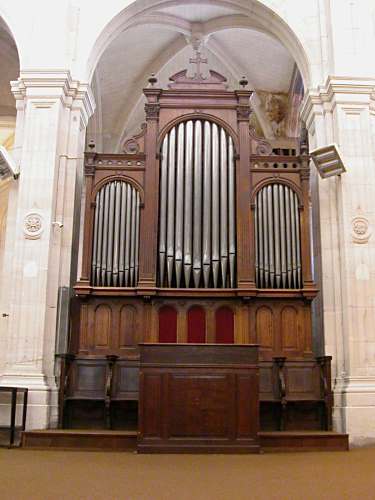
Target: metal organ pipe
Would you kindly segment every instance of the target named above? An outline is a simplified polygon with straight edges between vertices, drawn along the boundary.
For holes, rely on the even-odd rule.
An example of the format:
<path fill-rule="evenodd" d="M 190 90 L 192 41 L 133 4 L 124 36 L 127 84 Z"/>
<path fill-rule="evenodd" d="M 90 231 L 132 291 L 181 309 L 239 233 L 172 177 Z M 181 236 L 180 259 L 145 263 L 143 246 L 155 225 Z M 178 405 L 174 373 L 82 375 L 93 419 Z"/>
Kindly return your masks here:
<path fill-rule="evenodd" d="M 228 255 L 228 165 L 227 142 L 225 131 L 221 128 L 220 135 L 220 250 L 221 272 L 221 279 L 224 288 L 226 285 L 227 277 Z"/>
<path fill-rule="evenodd" d="M 236 244 L 235 205 L 236 207 L 235 193 L 235 166 L 234 147 L 232 138 L 229 136 L 228 147 L 228 202 L 229 232 L 229 253 L 230 275 L 230 287 L 234 289 L 236 280 L 235 273 Z"/>
<path fill-rule="evenodd" d="M 169 135 L 169 144 L 168 167 L 168 193 L 161 193 L 161 196 L 167 195 L 167 207 L 168 205 L 167 214 L 167 268 L 168 286 L 171 287 L 172 285 L 174 254 L 175 230 L 175 157 L 176 133 L 175 127 L 173 128 Z"/>
<path fill-rule="evenodd" d="M 216 124 L 207 120 L 189 120 L 173 127 L 163 140 L 161 155 L 160 179 L 159 240 L 159 286 L 184 288 L 195 287 L 235 287 L 236 280 L 235 275 L 236 238 L 235 225 L 235 177 L 233 141 L 224 129 Z M 168 147 L 168 155 L 164 154 Z"/>
<path fill-rule="evenodd" d="M 219 149 L 218 128 L 216 124 L 212 124 L 212 259 L 213 281 L 214 288 L 217 288 L 218 284 L 219 270 L 219 263 L 220 241 L 219 237 L 220 227 L 220 191 L 219 187 L 220 183 Z"/>
<path fill-rule="evenodd" d="M 128 183 L 120 180 L 108 183 L 99 190 L 96 196 L 96 203 L 94 217 L 92 269 L 92 282 L 94 286 L 134 287 L 138 279 L 139 231 L 139 211 L 140 207 L 138 191 Z"/>
<path fill-rule="evenodd" d="M 297 194 L 288 186 L 275 183 L 264 187 L 257 193 L 255 208 L 255 238 L 256 246 L 255 251 L 256 257 L 255 261 L 257 286 L 261 288 L 302 288 L 300 228 L 300 221 Z"/>
<path fill-rule="evenodd" d="M 183 243 L 184 203 L 184 170 L 185 128 L 184 122 L 178 126 L 177 157 L 176 186 L 176 209 L 175 232 L 175 266 L 176 286 L 180 288 L 182 269 Z"/>
<path fill-rule="evenodd" d="M 184 241 L 184 275 L 186 287 L 189 287 L 192 267 L 192 245 L 193 241 L 192 230 L 192 211 L 193 201 L 192 197 L 193 191 L 193 121 L 188 121 L 186 125 L 185 161 L 185 189 L 184 212 L 185 221 L 184 222 L 184 233 L 183 237 Z"/>
<path fill-rule="evenodd" d="M 193 219 L 195 223 L 193 225 L 193 271 L 194 287 L 198 288 L 201 280 L 202 266 L 202 226 L 201 222 L 202 214 L 202 125 L 201 121 L 196 121 L 194 129 L 194 202 Z"/>
<path fill-rule="evenodd" d="M 164 282 L 165 261 L 166 255 L 166 228 L 167 198 L 164 196 L 160 196 L 159 205 L 160 220 L 159 231 L 159 258 L 160 280 L 162 282 Z M 161 160 L 160 190 L 161 193 L 167 193 L 167 177 L 168 155 L 168 136 L 166 136 L 163 142 Z"/>
<path fill-rule="evenodd" d="M 211 177 L 211 156 L 212 152 L 211 133 L 211 125 L 207 120 L 204 124 L 204 147 L 203 178 L 203 270 L 204 286 L 208 288 L 211 268 L 211 223 L 212 219 L 211 212 L 211 198 L 212 194 Z"/>

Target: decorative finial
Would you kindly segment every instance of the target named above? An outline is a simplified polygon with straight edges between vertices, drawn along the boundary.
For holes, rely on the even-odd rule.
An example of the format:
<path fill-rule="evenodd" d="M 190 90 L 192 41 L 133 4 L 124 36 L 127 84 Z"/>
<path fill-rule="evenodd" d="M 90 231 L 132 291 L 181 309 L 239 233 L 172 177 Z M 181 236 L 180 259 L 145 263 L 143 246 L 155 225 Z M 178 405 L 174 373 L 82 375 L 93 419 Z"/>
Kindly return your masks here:
<path fill-rule="evenodd" d="M 157 79 L 155 75 L 155 73 L 152 73 L 150 77 L 149 76 L 148 81 L 152 87 L 156 84 L 158 80 Z"/>
<path fill-rule="evenodd" d="M 95 142 L 91 139 L 89 142 L 88 146 L 92 152 L 93 150 L 94 152 L 95 146 L 96 148 Z"/>
<path fill-rule="evenodd" d="M 247 76 L 242 76 L 242 77 L 239 82 L 240 86 L 242 86 L 242 88 L 244 88 L 248 85 L 248 81 L 246 77 Z"/>

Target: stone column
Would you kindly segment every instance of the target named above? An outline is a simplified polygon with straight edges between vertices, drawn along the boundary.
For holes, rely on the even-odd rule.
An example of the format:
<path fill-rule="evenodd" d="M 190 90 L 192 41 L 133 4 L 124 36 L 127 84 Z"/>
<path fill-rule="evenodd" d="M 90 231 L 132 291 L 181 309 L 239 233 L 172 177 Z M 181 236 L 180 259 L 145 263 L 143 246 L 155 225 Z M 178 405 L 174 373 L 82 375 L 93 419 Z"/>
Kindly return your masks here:
<path fill-rule="evenodd" d="M 31 390 L 28 420 L 28 428 L 42 428 L 53 424 L 57 421 L 54 369 L 54 360 L 58 287 L 71 285 L 72 279 L 72 253 L 79 248 L 75 244 L 79 218 L 79 193 L 81 185 L 85 129 L 94 106 L 89 86 L 72 80 L 68 71 L 37 72 L 22 72 L 18 81 L 12 83 L 12 89 L 22 113 L 17 116 L 16 143 L 16 152 L 20 165 L 20 175 L 16 186 L 10 194 L 10 212 L 7 225 L 6 254 L 5 264 L 7 275 L 5 282 L 7 297 L 3 304 L 9 315 L 7 319 L 7 347 L 5 368 L 0 380 L 1 385 L 12 385 L 27 386 Z M 23 137 L 17 141 L 17 133 Z"/>
<path fill-rule="evenodd" d="M 342 176 L 326 179 L 319 179 L 319 197 L 325 336 L 325 352 L 333 355 L 333 373 L 335 402 L 334 423 L 337 430 L 349 432 L 352 442 L 359 443 L 375 439 L 375 240 L 372 234 L 375 226 L 375 80 L 356 78 L 351 79 L 334 77 L 328 79 L 326 84 L 306 96 L 301 116 L 306 123 L 310 134 L 310 148 L 323 146 L 333 142 L 337 143 L 342 153 L 347 170 Z"/>

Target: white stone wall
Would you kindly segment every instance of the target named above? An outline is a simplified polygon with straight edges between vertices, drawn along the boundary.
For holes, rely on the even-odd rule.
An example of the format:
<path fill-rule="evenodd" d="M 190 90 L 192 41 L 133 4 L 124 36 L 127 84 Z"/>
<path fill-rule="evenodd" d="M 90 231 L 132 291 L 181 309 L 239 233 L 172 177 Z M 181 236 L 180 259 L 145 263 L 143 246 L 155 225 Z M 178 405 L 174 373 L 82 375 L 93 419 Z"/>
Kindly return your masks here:
<path fill-rule="evenodd" d="M 56 414 L 50 410 L 50 397 L 55 389 L 53 377 L 53 358 L 57 291 L 58 286 L 69 285 L 73 218 L 76 213 L 73 200 L 76 183 L 80 182 L 85 128 L 93 107 L 88 85 L 100 56 L 113 38 L 133 22 L 134 17 L 163 4 L 162 0 L 135 1 L 115 0 L 94 3 L 87 0 L 32 1 L 23 3 L 21 16 L 19 3 L 9 0 L 0 0 L 0 15 L 10 28 L 18 47 L 21 71 L 20 81 L 14 87 L 18 107 L 16 140 L 14 153 L 20 164 L 21 176 L 10 188 L 6 239 L 1 284 L 1 312 L 10 313 L 9 319 L 0 317 L 1 347 L 1 366 L 6 362 L 1 383 L 24 383 L 33 387 L 29 425 L 34 428 L 52 424 Z M 340 178 L 319 181 L 320 215 L 322 238 L 323 290 L 326 353 L 333 355 L 333 373 L 335 380 L 335 426 L 350 432 L 354 442 L 375 438 L 375 333 L 374 325 L 375 289 L 375 161 L 375 59 L 372 54 L 375 43 L 375 3 L 371 0 L 315 0 L 300 2 L 293 0 L 232 0 L 234 4 L 251 13 L 248 23 L 275 36 L 290 50 L 302 73 L 307 91 L 303 112 L 309 130 L 312 147 L 335 141 L 341 148 L 348 171 Z M 25 216 L 30 213 L 41 216 L 43 230 L 38 238 L 29 240 L 25 231 Z M 223 5 L 232 1 L 206 0 L 199 3 Z M 241 19 L 237 17 L 231 20 L 234 26 L 240 25 Z M 63 222 L 63 229 L 51 223 Z"/>

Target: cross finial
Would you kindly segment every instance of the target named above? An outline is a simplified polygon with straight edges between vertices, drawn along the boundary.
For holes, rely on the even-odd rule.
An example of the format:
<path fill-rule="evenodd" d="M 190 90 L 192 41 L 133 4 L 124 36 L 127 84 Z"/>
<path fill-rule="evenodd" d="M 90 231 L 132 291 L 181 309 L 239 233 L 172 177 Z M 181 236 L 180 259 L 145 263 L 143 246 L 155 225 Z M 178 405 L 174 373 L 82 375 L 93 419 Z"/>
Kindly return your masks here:
<path fill-rule="evenodd" d="M 205 64 L 207 63 L 207 58 L 202 58 L 200 53 L 199 50 L 195 50 L 196 56 L 195 58 L 190 58 L 188 62 L 196 64 L 196 71 L 194 77 L 194 79 L 203 79 L 203 76 L 200 68 L 202 63 Z"/>

